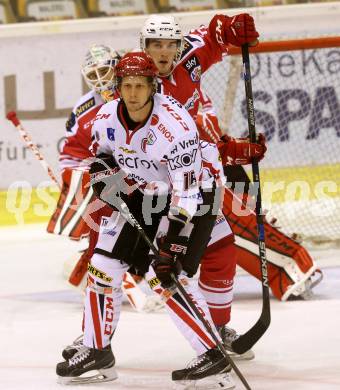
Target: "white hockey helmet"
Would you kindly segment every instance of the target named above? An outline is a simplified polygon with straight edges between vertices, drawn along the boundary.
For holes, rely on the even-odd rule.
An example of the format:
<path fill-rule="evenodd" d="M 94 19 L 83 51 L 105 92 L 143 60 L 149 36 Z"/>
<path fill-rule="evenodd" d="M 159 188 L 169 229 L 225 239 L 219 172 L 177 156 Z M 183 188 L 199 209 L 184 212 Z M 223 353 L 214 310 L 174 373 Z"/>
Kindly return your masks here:
<path fill-rule="evenodd" d="M 140 33 L 140 46 L 143 51 L 145 51 L 147 44 L 147 39 L 173 39 L 178 41 L 177 50 L 175 61 L 176 62 L 180 59 L 184 44 L 182 31 L 180 26 L 175 17 L 168 15 L 151 15 L 146 21 Z"/>
<path fill-rule="evenodd" d="M 100 45 L 92 45 L 86 54 L 85 59 L 81 67 L 81 71 L 86 83 L 90 89 L 100 94 L 108 90 L 114 89 L 115 77 L 114 69 L 120 58 L 118 54 L 108 46 Z"/>

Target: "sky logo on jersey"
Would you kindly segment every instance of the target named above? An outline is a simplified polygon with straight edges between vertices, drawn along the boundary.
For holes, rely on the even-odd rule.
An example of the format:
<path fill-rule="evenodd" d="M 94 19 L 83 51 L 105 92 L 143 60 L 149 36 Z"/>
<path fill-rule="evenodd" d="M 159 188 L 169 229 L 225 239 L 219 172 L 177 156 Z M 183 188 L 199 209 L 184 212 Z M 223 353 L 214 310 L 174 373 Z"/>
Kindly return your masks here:
<path fill-rule="evenodd" d="M 144 153 L 146 153 L 146 146 L 148 145 L 152 145 L 156 142 L 157 138 L 153 130 L 149 129 L 149 131 L 147 135 L 147 137 L 143 138 L 141 142 L 141 148 Z M 158 122 L 159 121 L 155 122 L 158 123 Z"/>
<path fill-rule="evenodd" d="M 111 128 L 107 128 L 107 136 L 109 140 L 114 141 L 115 139 L 115 129 Z"/>

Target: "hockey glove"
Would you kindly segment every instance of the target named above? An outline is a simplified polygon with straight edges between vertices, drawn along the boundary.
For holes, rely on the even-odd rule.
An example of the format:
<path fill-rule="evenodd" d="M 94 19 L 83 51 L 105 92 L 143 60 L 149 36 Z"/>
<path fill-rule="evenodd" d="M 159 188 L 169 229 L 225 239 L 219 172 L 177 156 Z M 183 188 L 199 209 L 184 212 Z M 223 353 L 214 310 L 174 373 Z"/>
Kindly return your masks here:
<path fill-rule="evenodd" d="M 197 128 L 199 132 L 200 139 L 212 143 L 217 143 L 222 135 L 221 129 L 220 129 L 217 116 L 210 113 L 198 113 L 196 121 Z"/>
<path fill-rule="evenodd" d="M 171 278 L 171 274 L 178 276 L 182 270 L 181 257 L 186 254 L 188 241 L 187 237 L 179 236 L 172 238 L 168 236 L 162 238 L 158 241 L 159 251 L 159 255 L 157 256 L 152 255 L 152 265 L 157 277 L 161 282 L 162 287 L 166 288 L 170 287 L 173 283 Z"/>
<path fill-rule="evenodd" d="M 221 156 L 223 165 L 243 165 L 250 164 L 255 157 L 259 161 L 263 158 L 265 153 L 267 149 L 265 142 L 265 136 L 261 132 L 258 136 L 258 143 L 251 143 L 248 138 L 234 138 L 227 135 L 223 136 L 218 144 L 219 152 Z"/>
<path fill-rule="evenodd" d="M 124 202 L 128 202 L 129 195 L 134 191 L 136 187 L 134 184 L 130 185 L 126 179 L 126 173 L 120 169 L 113 156 L 105 154 L 100 154 L 95 158 L 90 167 L 90 182 L 96 196 L 101 200 L 113 208 L 120 209 L 123 200 Z"/>
<path fill-rule="evenodd" d="M 243 13 L 230 17 L 226 15 L 216 15 L 213 20 L 216 18 L 215 23 L 215 32 L 217 41 L 226 45 L 229 44 L 236 46 L 241 46 L 248 43 L 252 46 L 257 45 L 258 41 L 259 34 L 256 30 L 254 21 L 253 17 L 246 13 Z"/>

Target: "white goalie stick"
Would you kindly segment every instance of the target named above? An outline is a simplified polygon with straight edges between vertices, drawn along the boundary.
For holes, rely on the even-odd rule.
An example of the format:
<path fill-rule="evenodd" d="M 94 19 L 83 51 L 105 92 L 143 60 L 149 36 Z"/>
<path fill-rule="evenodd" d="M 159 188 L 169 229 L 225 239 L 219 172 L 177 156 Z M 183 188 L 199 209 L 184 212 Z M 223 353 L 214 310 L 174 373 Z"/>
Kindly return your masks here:
<path fill-rule="evenodd" d="M 6 118 L 16 127 L 20 134 L 26 146 L 30 148 L 34 154 L 37 159 L 40 163 L 51 179 L 60 189 L 60 185 L 53 172 L 51 168 L 40 151 L 36 144 L 34 144 L 31 137 L 22 125 L 20 121 L 17 116 L 16 112 L 11 111 L 7 113 Z"/>
<path fill-rule="evenodd" d="M 152 296 L 144 293 L 130 273 L 126 273 L 123 280 L 122 288 L 129 302 L 134 309 L 139 312 L 144 311 L 158 311 L 163 305 L 161 301 L 156 299 Z M 6 117 L 18 130 L 23 141 L 29 149 L 31 149 L 35 156 L 49 176 L 53 182 L 57 185 L 59 189 L 61 188 L 59 183 L 51 168 L 37 146 L 33 141 L 30 135 L 21 123 L 16 113 L 12 111 L 7 113 Z"/>
<path fill-rule="evenodd" d="M 271 320 L 270 311 L 270 304 L 268 278 L 265 239 L 265 233 L 263 219 L 261 194 L 259 168 L 258 161 L 253 159 L 252 164 L 253 182 L 258 188 L 256 196 L 256 207 L 255 207 L 258 232 L 259 255 L 261 267 L 262 297 L 262 311 L 260 316 L 255 325 L 237 339 L 232 344 L 232 348 L 235 352 L 242 354 L 248 350 L 261 338 L 268 328 Z M 250 142 L 256 143 L 255 113 L 254 109 L 252 88 L 250 66 L 248 43 L 242 46 L 242 56 L 247 112 Z"/>

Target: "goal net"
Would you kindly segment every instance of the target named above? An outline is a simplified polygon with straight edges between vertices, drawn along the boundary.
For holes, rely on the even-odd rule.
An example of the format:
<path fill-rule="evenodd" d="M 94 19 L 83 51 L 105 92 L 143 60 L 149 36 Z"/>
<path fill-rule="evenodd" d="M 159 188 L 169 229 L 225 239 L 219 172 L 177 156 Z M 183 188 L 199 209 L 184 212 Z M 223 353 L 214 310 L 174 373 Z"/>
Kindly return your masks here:
<path fill-rule="evenodd" d="M 268 210 L 267 219 L 276 218 L 280 227 L 288 234 L 297 234 L 307 241 L 319 244 L 326 243 L 340 243 L 340 37 L 326 37 L 328 38 L 265 42 L 250 50 L 250 56 L 256 127 L 257 131 L 266 134 L 268 149 L 265 159 L 261 161 L 260 166 L 263 208 Z M 204 76 L 203 87 L 212 100 L 218 115 L 222 129 L 230 135 L 239 137 L 247 135 L 247 120 L 244 84 L 242 77 L 242 61 L 239 50 L 235 48 L 221 63 L 216 65 Z"/>

